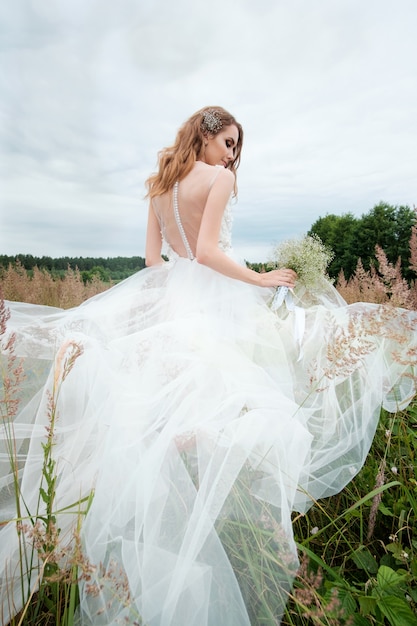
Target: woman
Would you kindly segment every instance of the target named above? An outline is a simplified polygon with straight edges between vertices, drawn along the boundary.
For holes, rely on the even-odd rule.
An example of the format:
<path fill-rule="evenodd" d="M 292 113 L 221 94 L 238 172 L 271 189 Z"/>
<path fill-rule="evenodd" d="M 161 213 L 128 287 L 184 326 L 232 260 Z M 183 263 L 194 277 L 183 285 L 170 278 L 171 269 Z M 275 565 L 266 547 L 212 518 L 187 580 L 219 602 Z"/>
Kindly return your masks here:
<path fill-rule="evenodd" d="M 158 173 L 149 178 L 149 195 L 151 199 L 148 221 L 146 260 L 148 266 L 163 262 L 161 255 L 161 227 L 166 239 L 179 256 L 188 257 L 227 276 L 255 285 L 266 287 L 276 287 L 280 285 L 294 287 L 296 274 L 291 270 L 278 270 L 261 274 L 233 262 L 219 245 L 219 234 L 226 206 L 236 185 L 236 170 L 239 164 L 243 138 L 243 130 L 233 117 L 223 109 L 219 107 L 196 112 L 179 132 L 174 147 L 161 152 Z M 186 208 L 192 203 L 193 209 L 192 214 L 185 214 L 187 236 L 175 220 L 178 209 L 172 207 L 174 188 L 176 201 L 181 205 Z M 176 191 L 177 182 L 181 181 L 181 192 Z M 212 170 L 218 166 L 221 170 Z"/>
<path fill-rule="evenodd" d="M 71 311 L 57 311 L 11 303 L 10 329 L 16 332 L 15 353 L 24 358 L 29 377 L 15 424 L 23 469 L 22 494 L 27 510 L 34 511 L 42 471 L 44 424 L 54 431 L 53 458 L 58 479 L 53 501 L 60 512 L 95 491 L 81 530 L 82 547 L 79 618 L 82 625 L 133 623 L 157 626 L 238 626 L 261 623 L 264 599 L 248 573 L 262 537 L 266 537 L 275 554 L 269 611 L 279 623 L 298 563 L 291 522 L 291 511 L 305 511 L 316 499 L 338 492 L 361 468 L 371 443 L 382 403 L 390 410 L 408 404 L 415 392 L 410 374 L 414 364 L 406 351 L 417 342 L 414 313 L 361 304 L 347 306 L 330 284 L 324 284 L 320 295 L 307 293 L 297 286 L 295 272 L 286 269 L 260 274 L 232 260 L 230 196 L 235 190 L 243 137 L 241 125 L 222 107 L 205 107 L 195 114 L 180 128 L 174 146 L 161 151 L 158 172 L 148 179 L 149 213 L 146 245 L 147 269 Z M 14 524 L 4 527 L 0 559 L 10 583 L 20 559 Z M 293 288 L 296 305 L 303 313 L 303 334 L 296 335 L 296 314 L 282 306 L 276 313 L 269 307 L 276 286 Z M 73 538 L 74 516 L 56 515 L 61 537 Z M 10 584 L 3 587 L 3 604 L 10 602 Z M 17 514 L 10 501 L 10 518 Z"/>

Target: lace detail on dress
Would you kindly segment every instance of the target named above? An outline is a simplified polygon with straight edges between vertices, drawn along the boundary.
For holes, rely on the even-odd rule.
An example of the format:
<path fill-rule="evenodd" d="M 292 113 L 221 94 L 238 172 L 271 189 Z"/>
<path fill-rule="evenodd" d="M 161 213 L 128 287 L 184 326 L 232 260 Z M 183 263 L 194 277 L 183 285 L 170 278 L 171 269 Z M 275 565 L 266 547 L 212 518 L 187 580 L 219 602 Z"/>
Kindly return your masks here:
<path fill-rule="evenodd" d="M 231 239 L 232 235 L 232 229 L 233 217 L 231 207 L 229 203 L 225 209 L 222 220 L 221 225 L 219 236 L 219 240 L 218 245 L 221 250 L 226 253 L 230 252 L 232 248 L 232 243 Z"/>
<path fill-rule="evenodd" d="M 175 251 L 168 242 L 166 238 L 163 235 L 162 244 L 162 255 L 167 257 L 169 261 L 173 261 L 180 257 L 179 256 L 177 252 L 175 252 Z"/>

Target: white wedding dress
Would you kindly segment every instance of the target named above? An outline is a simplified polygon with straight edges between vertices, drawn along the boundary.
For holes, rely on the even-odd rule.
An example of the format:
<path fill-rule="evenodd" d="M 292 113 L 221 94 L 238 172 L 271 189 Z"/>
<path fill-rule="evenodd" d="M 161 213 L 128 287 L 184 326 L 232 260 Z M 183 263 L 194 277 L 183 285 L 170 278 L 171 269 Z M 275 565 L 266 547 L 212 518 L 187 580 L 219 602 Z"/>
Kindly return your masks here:
<path fill-rule="evenodd" d="M 11 315 L 3 341 L 3 363 L 6 337 L 16 332 L 15 353 L 23 359 L 26 375 L 14 424 L 22 498 L 30 515 L 37 511 L 51 392 L 55 395 L 57 410 L 53 449 L 57 478 L 54 507 L 62 543 L 70 541 L 79 516 L 63 510 L 94 491 L 91 506 L 81 528 L 82 559 L 78 620 L 81 625 L 139 624 L 149 626 L 254 626 L 260 622 L 248 602 L 248 586 L 238 571 L 249 569 L 241 534 L 254 527 L 271 537 L 276 550 L 274 616 L 278 624 L 298 565 L 290 513 L 306 511 L 316 499 L 338 493 L 360 469 L 370 448 L 382 405 L 392 412 L 410 402 L 414 394 L 412 350 L 417 346 L 416 315 L 408 311 L 360 303 L 348 306 L 326 280 L 319 294 L 294 288 L 295 312 L 283 305 L 275 313 L 270 307 L 273 290 L 264 290 L 229 278 L 169 249 L 169 262 L 143 270 L 78 307 L 67 311 L 8 301 Z M 19 557 L 16 523 L 12 521 L 0 528 L 0 568 L 3 620 L 20 608 Z M 5 425 L 1 431 L 1 514 L 3 522 L 16 516 Z M 231 248 L 231 216 L 229 207 L 224 215 L 219 246 L 228 253 Z"/>

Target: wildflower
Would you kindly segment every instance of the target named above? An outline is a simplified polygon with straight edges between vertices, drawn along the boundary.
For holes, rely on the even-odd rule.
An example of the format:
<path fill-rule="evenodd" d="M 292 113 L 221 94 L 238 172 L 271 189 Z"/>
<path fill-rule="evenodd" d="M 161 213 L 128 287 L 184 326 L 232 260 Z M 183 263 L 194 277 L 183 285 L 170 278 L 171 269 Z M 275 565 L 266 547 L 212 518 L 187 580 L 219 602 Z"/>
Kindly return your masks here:
<path fill-rule="evenodd" d="M 318 624 L 324 623 L 323 618 L 328 626 L 338 626 L 343 623 L 346 626 L 352 626 L 353 622 L 353 616 L 347 615 L 345 607 L 342 605 L 337 588 L 332 589 L 328 600 L 322 597 L 320 591 L 323 581 L 323 574 L 320 567 L 316 573 L 309 569 L 309 560 L 307 556 L 303 554 L 297 576 L 297 581 L 294 593 L 295 602 L 302 608 L 304 618 L 311 619 L 311 623 Z"/>
<path fill-rule="evenodd" d="M 389 534 L 389 540 L 392 542 L 396 542 L 397 540 L 397 536 L 395 534 L 391 534 L 390 536 Z"/>
<path fill-rule="evenodd" d="M 403 551 L 402 551 L 401 555 L 403 559 L 407 560 L 409 558 L 409 554 L 407 552 Z"/>
<path fill-rule="evenodd" d="M 398 473 L 398 468 L 396 466 L 392 466 L 391 468 L 391 472 L 395 475 L 399 474 Z"/>
<path fill-rule="evenodd" d="M 391 432 L 388 428 L 385 432 L 385 437 L 388 439 L 390 439 L 391 435 Z"/>
<path fill-rule="evenodd" d="M 12 421 L 17 413 L 19 405 L 19 396 L 20 386 L 25 377 L 22 360 L 18 360 L 15 351 L 15 346 L 17 338 L 15 333 L 7 334 L 7 324 L 10 317 L 10 311 L 6 306 L 1 290 L 0 291 L 0 352 L 5 356 L 6 364 L 6 369 L 2 379 L 0 399 L 0 417 L 4 419 Z"/>
<path fill-rule="evenodd" d="M 321 568 L 318 569 L 317 574 L 309 570 L 309 559 L 307 555 L 303 554 L 300 562 L 300 566 L 297 573 L 297 577 L 300 585 L 295 588 L 294 595 L 297 601 L 298 602 L 306 607 L 316 604 L 317 591 L 321 586 L 323 579 L 323 574 Z"/>
<path fill-rule="evenodd" d="M 54 387 L 56 388 L 60 382 L 63 382 L 71 370 L 77 358 L 83 354 L 83 347 L 73 340 L 69 340 L 64 342 L 60 348 L 56 357 L 54 380 Z"/>
<path fill-rule="evenodd" d="M 316 525 L 315 527 L 312 528 L 310 532 L 312 536 L 313 535 L 314 535 L 318 533 L 319 529 Z"/>
<path fill-rule="evenodd" d="M 369 524 L 367 536 L 368 542 L 371 538 L 375 527 L 376 518 L 379 506 L 382 500 L 382 493 L 378 493 L 373 497 L 370 513 L 369 520 Z M 384 458 L 380 464 L 378 472 L 375 483 L 375 489 L 382 487 L 385 483 L 385 472 L 386 462 Z"/>
<path fill-rule="evenodd" d="M 350 314 L 347 325 L 343 327 L 329 309 L 326 314 L 326 328 L 324 340 L 325 359 L 321 359 L 323 363 L 319 365 L 317 360 L 312 361 L 311 366 L 312 372 L 310 376 L 310 383 L 312 387 L 324 379 L 333 380 L 339 377 L 342 378 L 350 376 L 353 372 L 362 366 L 365 357 L 376 349 L 377 344 L 371 334 L 369 327 L 372 317 L 376 318 L 373 312 L 354 312 Z M 358 469 L 352 466 L 348 469 L 352 476 L 356 475 Z M 322 384 L 315 389 L 318 393 L 327 387 Z"/>

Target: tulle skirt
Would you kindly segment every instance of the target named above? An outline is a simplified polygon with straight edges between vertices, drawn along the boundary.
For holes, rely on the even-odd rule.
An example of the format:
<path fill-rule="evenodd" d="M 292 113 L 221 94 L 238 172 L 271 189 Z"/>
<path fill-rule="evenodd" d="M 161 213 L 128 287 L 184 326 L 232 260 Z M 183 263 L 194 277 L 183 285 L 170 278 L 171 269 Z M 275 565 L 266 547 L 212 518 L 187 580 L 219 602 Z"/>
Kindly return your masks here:
<path fill-rule="evenodd" d="M 360 469 L 369 450 L 382 406 L 393 411 L 408 404 L 414 396 L 414 367 L 417 344 L 416 313 L 364 303 L 347 306 L 328 281 L 314 294 L 300 287 L 275 312 L 269 308 L 273 293 L 225 277 L 194 261 L 178 260 L 144 270 L 76 308 L 67 311 L 9 301 L 11 316 L 2 342 L 4 366 L 11 354 L 6 341 L 14 333 L 14 354 L 22 360 L 25 377 L 19 384 L 19 406 L 15 405 L 1 429 L 0 472 L 1 516 L 4 523 L 0 531 L 0 572 L 4 622 L 20 608 L 21 584 L 37 587 L 36 567 L 43 568 L 42 551 L 46 540 L 34 517 L 36 510 L 52 521 L 59 538 L 58 562 L 73 554 L 75 543 L 80 584 L 79 624 L 84 626 L 128 623 L 152 626 L 240 626 L 259 623 L 248 597 L 254 593 L 250 581 L 250 555 L 242 537 L 258 532 L 267 537 L 276 555 L 273 574 L 276 587 L 273 613 L 278 624 L 299 563 L 290 520 L 293 511 L 305 512 L 317 499 L 339 492 Z M 19 550 L 19 532 L 35 544 L 37 559 L 29 563 Z M 16 510 L 15 485 L 20 484 L 20 510 Z M 11 451 L 15 459 L 15 472 L 11 471 Z M 9 449 L 11 428 L 15 449 Z"/>

